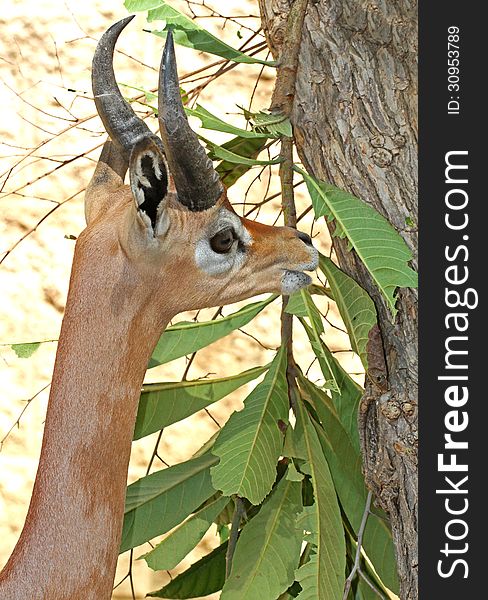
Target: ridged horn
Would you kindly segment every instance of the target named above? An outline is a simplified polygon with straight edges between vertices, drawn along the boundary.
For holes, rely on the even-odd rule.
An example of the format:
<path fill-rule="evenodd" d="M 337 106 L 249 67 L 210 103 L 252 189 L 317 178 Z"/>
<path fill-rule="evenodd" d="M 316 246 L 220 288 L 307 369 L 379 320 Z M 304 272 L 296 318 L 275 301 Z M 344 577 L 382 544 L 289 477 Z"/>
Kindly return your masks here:
<path fill-rule="evenodd" d="M 201 211 L 211 208 L 221 195 L 224 189 L 219 176 L 207 155 L 196 134 L 190 127 L 182 103 L 179 84 L 172 31 L 169 29 L 160 68 L 158 98 L 159 127 L 168 163 L 178 194 L 178 201 L 193 211 Z"/>
<path fill-rule="evenodd" d="M 132 148 L 140 139 L 148 137 L 154 138 L 156 137 L 142 119 L 137 116 L 129 104 L 123 97 L 117 85 L 113 67 L 113 58 L 115 46 L 120 33 L 135 16 L 131 15 L 112 25 L 101 37 L 96 48 L 92 64 L 92 88 L 97 111 L 110 138 L 128 157 Z"/>

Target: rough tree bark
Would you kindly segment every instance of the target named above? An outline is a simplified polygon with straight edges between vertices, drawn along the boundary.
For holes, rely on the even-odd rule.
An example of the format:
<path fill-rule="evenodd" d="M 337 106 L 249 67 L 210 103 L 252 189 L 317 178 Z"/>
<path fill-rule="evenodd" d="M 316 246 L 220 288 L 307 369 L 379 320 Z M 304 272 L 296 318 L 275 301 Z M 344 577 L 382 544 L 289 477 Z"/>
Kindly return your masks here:
<path fill-rule="evenodd" d="M 299 156 L 309 172 L 318 178 L 351 192 L 383 214 L 403 237 L 415 256 L 412 267 L 416 268 L 417 248 L 416 222 L 417 218 L 417 9 L 415 0 L 309 0 L 303 31 L 294 101 L 291 118 Z M 399 311 L 394 323 L 380 294 L 354 252 L 349 252 L 343 240 L 334 237 L 334 246 L 341 267 L 367 290 L 375 302 L 380 326 L 370 335 L 369 366 L 359 417 L 365 477 L 379 504 L 389 515 L 396 550 L 402 600 L 414 600 L 418 597 L 417 570 L 417 292 L 409 289 L 399 291 L 397 306 Z M 274 58 L 279 58 L 291 0 L 259 0 L 263 27 Z"/>

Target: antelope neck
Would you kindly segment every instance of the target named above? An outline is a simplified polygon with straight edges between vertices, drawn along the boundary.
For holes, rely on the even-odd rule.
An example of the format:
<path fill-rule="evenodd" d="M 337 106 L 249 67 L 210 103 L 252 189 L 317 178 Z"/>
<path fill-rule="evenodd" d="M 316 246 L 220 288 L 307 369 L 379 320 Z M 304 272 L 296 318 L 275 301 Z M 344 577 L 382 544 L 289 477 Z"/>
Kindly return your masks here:
<path fill-rule="evenodd" d="M 40 461 L 24 529 L 11 557 L 0 577 L 0 597 L 12 600 L 90 600 L 108 600 L 111 595 L 117 560 L 123 517 L 127 472 L 138 399 L 146 367 L 154 346 L 169 320 L 151 314 L 150 301 L 134 298 L 134 287 L 126 289 L 115 281 L 110 291 L 97 287 L 83 269 L 73 269 L 65 315 L 62 325 L 46 419 Z"/>

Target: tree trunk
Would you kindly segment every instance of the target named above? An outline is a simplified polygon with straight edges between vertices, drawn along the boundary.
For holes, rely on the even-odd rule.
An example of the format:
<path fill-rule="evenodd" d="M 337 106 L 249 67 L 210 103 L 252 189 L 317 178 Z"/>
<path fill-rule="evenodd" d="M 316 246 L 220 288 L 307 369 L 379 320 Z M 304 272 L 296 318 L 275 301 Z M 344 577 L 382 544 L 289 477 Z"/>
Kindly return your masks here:
<path fill-rule="evenodd" d="M 405 240 L 415 256 L 412 267 L 416 268 L 417 248 L 417 37 L 416 2 L 412 0 L 309 0 L 303 31 L 292 116 L 294 134 L 299 155 L 308 172 L 357 196 L 383 214 Z M 397 306 L 399 311 L 394 323 L 383 299 L 356 254 L 347 250 L 345 241 L 334 237 L 334 246 L 341 268 L 367 290 L 376 304 L 379 328 L 370 334 L 368 374 L 360 410 L 359 424 L 366 481 L 376 496 L 376 503 L 386 510 L 390 518 L 397 558 L 402 600 L 413 600 L 418 597 L 417 572 L 417 292 L 411 289 L 399 290 Z M 270 48 L 275 58 L 279 58 L 290 0 L 259 0 L 263 25 Z"/>

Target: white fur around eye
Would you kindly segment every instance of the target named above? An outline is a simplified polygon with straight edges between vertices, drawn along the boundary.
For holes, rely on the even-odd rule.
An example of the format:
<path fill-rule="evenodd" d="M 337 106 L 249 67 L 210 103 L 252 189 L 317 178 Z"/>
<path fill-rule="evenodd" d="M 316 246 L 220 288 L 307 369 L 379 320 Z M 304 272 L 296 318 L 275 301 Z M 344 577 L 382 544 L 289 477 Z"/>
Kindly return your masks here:
<path fill-rule="evenodd" d="M 231 270 L 239 256 L 243 254 L 237 250 L 237 239 L 234 243 L 233 247 L 229 252 L 221 254 L 216 253 L 212 250 L 208 239 L 202 239 L 197 242 L 195 253 L 195 261 L 199 269 L 210 275 L 219 275 Z"/>
<path fill-rule="evenodd" d="M 245 246 L 249 246 L 252 242 L 251 236 L 243 226 L 240 217 L 224 208 L 219 213 L 216 220 L 211 226 L 204 237 L 197 242 L 195 250 L 195 261 L 198 268 L 210 275 L 221 275 L 233 269 L 238 270 L 245 260 L 246 255 L 244 251 L 239 248 L 239 241 Z M 217 253 L 210 247 L 210 239 L 218 232 L 227 227 L 233 227 L 237 237 L 230 251 L 226 253 Z"/>

